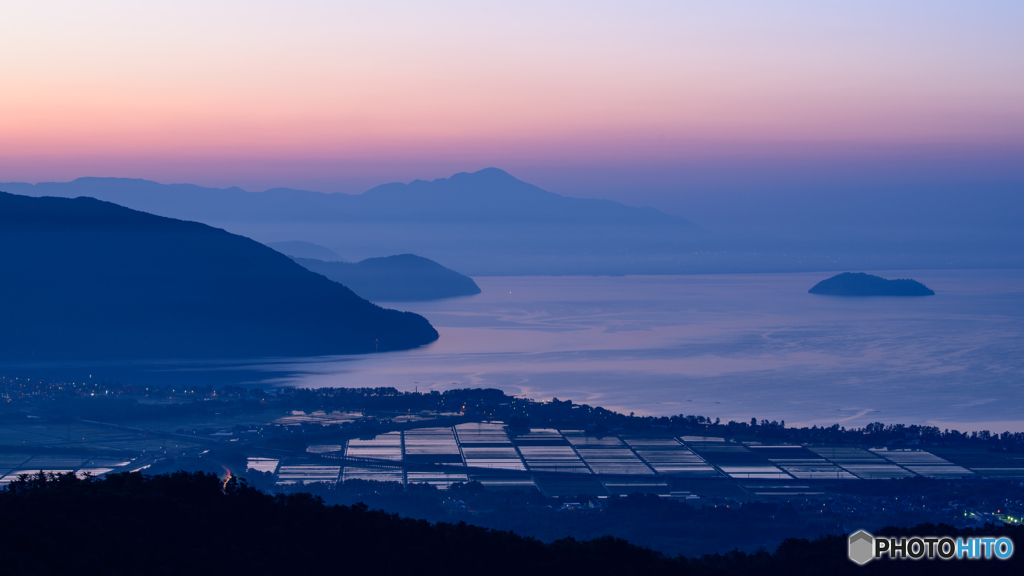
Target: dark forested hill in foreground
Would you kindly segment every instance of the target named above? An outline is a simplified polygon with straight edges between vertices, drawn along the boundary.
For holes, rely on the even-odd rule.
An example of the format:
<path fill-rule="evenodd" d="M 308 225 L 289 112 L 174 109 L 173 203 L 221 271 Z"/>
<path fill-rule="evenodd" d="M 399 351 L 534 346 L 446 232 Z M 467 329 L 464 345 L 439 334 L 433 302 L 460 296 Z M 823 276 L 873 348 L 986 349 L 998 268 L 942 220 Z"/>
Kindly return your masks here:
<path fill-rule="evenodd" d="M 920 282 L 910 279 L 900 279 L 890 280 L 877 276 L 864 273 L 854 273 L 846 272 L 821 281 L 808 291 L 812 294 L 842 296 L 922 296 L 935 295 L 933 291 Z"/>
<path fill-rule="evenodd" d="M 436 340 L 438 334 L 422 316 L 380 308 L 341 285 L 301 267 L 286 256 L 252 240 L 204 225 L 151 215 L 90 198 L 36 198 L 0 193 L 0 315 L 4 325 L 0 335 L 0 359 L 7 361 L 86 359 L 241 357 L 339 354 L 414 347 Z"/>
<path fill-rule="evenodd" d="M 410 254 L 368 259 L 356 263 L 332 262 L 307 258 L 295 258 L 296 262 L 308 269 L 323 275 L 348 287 L 360 296 L 372 301 L 396 302 L 401 301 L 421 301 L 479 294 L 481 290 L 472 279 L 431 260 Z"/>
<path fill-rule="evenodd" d="M 776 551 L 705 556 L 697 559 L 671 558 L 608 536 L 586 542 L 566 539 L 546 544 L 519 535 L 462 524 L 430 523 L 369 510 L 364 506 L 328 506 L 308 494 L 270 496 L 232 480 L 223 484 L 215 474 L 181 472 L 152 478 L 135 473 L 116 474 L 101 480 L 80 480 L 71 475 L 16 481 L 0 493 L 0 573 L 21 575 L 232 574 L 264 575 L 299 574 L 367 574 L 473 576 L 486 575 L 696 575 L 785 574 L 789 575 L 932 574 L 1020 574 L 1022 555 L 1016 554 L 1009 560 L 964 560 L 875 561 L 861 567 L 847 560 L 845 536 L 828 536 L 815 540 L 786 540 Z M 907 535 L 959 535 L 949 526 L 919 526 L 908 531 L 882 531 Z M 1024 530 L 1019 527 L 986 528 L 969 535 L 1005 535 L 1020 543 Z"/>

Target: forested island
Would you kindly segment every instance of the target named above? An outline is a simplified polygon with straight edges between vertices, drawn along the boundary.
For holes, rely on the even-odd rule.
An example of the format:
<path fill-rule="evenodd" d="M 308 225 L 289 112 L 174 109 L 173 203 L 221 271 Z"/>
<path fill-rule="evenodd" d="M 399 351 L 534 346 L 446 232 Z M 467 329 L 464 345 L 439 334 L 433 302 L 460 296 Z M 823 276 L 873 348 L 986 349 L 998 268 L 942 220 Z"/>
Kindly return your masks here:
<path fill-rule="evenodd" d="M 471 278 L 447 268 L 432 260 L 411 254 L 402 254 L 388 257 L 370 258 L 354 263 L 295 257 L 295 261 L 306 268 L 344 285 L 360 296 L 371 301 L 386 302 L 423 301 L 478 294 L 482 291 Z"/>
<path fill-rule="evenodd" d="M 877 276 L 864 273 L 855 273 L 845 272 L 821 281 L 809 290 L 810 294 L 841 296 L 926 296 L 933 295 L 936 293 L 917 280 L 907 279 L 900 279 L 890 280 Z"/>

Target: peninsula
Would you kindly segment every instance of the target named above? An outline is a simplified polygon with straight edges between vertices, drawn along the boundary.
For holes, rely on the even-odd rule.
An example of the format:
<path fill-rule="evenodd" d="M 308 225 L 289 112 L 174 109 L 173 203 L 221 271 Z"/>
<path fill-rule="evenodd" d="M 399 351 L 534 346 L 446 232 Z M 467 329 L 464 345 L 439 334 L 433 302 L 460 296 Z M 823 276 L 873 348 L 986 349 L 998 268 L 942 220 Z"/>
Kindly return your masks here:
<path fill-rule="evenodd" d="M 161 217 L 90 198 L 36 198 L 0 193 L 0 266 L 5 278 L 0 285 L 0 314 L 6 328 L 0 335 L 0 360 L 13 361 L 227 358 L 347 354 L 411 348 L 437 340 L 438 334 L 423 316 L 382 308 L 362 298 L 344 286 L 302 267 L 286 256 L 251 239 L 202 224 Z"/>

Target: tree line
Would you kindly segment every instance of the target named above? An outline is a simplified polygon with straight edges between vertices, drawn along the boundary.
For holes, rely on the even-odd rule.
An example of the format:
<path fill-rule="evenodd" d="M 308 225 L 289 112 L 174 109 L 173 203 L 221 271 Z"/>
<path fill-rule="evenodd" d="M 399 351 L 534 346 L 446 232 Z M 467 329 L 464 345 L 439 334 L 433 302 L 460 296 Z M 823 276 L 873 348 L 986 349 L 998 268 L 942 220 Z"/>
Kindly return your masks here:
<path fill-rule="evenodd" d="M 464 523 L 434 523 L 371 510 L 366 505 L 330 506 L 310 494 L 269 495 L 233 477 L 223 481 L 214 474 L 181 472 L 154 476 L 131 473 L 112 474 L 99 480 L 41 473 L 12 482 L 0 494 L 0 572 L 12 574 L 70 574 L 114 576 L 128 574 L 367 574 L 472 576 L 491 575 L 592 575 L 877 574 L 928 574 L 1021 573 L 1021 554 L 1008 561 L 905 561 L 877 561 L 860 568 L 846 558 L 846 535 L 786 540 L 775 551 L 737 552 L 692 558 L 666 556 L 610 536 L 584 541 L 567 538 L 548 544 L 510 532 L 477 527 Z M 902 532 L 924 535 L 1006 535 L 1021 543 L 1024 527 L 989 527 L 976 531 L 940 526 L 917 526 Z"/>

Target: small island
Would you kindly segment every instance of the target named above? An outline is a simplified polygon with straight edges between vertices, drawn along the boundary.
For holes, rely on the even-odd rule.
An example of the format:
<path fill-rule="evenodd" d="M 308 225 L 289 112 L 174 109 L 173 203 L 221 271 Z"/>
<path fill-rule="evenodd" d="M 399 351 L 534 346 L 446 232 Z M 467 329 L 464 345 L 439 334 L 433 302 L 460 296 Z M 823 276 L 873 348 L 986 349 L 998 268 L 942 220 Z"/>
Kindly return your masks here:
<path fill-rule="evenodd" d="M 926 296 L 933 295 L 936 293 L 917 280 L 907 279 L 897 279 L 891 280 L 864 273 L 855 273 L 846 272 L 837 275 L 818 283 L 808 291 L 812 294 L 842 296 Z"/>

